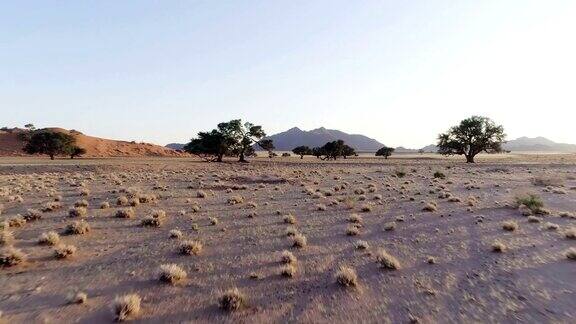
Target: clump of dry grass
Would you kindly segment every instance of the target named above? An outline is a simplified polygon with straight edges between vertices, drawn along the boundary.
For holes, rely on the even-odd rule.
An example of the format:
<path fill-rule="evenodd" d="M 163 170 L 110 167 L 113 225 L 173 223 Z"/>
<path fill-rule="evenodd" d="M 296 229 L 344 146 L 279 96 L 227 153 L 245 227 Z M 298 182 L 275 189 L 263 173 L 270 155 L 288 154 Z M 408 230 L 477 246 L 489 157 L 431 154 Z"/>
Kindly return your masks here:
<path fill-rule="evenodd" d="M 570 239 L 576 239 L 576 228 L 573 227 L 566 230 L 564 234 L 565 238 Z"/>
<path fill-rule="evenodd" d="M 60 242 L 60 238 L 59 234 L 53 231 L 43 233 L 39 236 L 38 241 L 39 244 L 44 245 L 48 245 L 52 246 L 56 245 Z"/>
<path fill-rule="evenodd" d="M 283 219 L 284 223 L 291 224 L 295 224 L 296 222 L 296 218 L 292 215 L 290 214 L 283 217 Z"/>
<path fill-rule="evenodd" d="M 358 277 L 356 272 L 353 268 L 346 266 L 341 266 L 338 270 L 335 275 L 336 282 L 342 286 L 347 287 L 357 287 L 358 283 Z"/>
<path fill-rule="evenodd" d="M 297 234 L 298 232 L 296 228 L 291 226 L 290 226 L 286 228 L 286 235 L 290 237 L 291 236 L 293 236 Z"/>
<path fill-rule="evenodd" d="M 120 296 L 115 298 L 112 304 L 112 308 L 115 315 L 115 319 L 118 321 L 123 321 L 131 317 L 137 316 L 140 310 L 141 299 L 139 295 L 135 294 L 127 294 L 129 295 Z"/>
<path fill-rule="evenodd" d="M 387 231 L 391 231 L 395 230 L 396 226 L 396 223 L 394 222 L 389 222 L 384 225 L 384 230 Z"/>
<path fill-rule="evenodd" d="M 11 247 L 7 247 L 0 252 L 0 267 L 8 267 L 15 266 L 22 263 L 26 260 L 26 256 L 21 250 Z"/>
<path fill-rule="evenodd" d="M 285 264 L 285 265 L 281 267 L 280 274 L 285 277 L 293 277 L 296 273 L 297 269 L 295 265 L 293 264 Z"/>
<path fill-rule="evenodd" d="M 293 247 L 302 248 L 306 247 L 307 243 L 307 239 L 304 235 L 300 234 L 295 234 L 292 238 L 292 245 Z"/>
<path fill-rule="evenodd" d="M 124 208 L 116 211 L 115 216 L 115 217 L 120 218 L 133 218 L 135 215 L 134 209 L 132 208 Z"/>
<path fill-rule="evenodd" d="M 127 197 L 125 196 L 119 196 L 116 201 L 116 205 L 120 206 L 124 206 L 128 205 L 129 201 Z"/>
<path fill-rule="evenodd" d="M 316 207 L 317 210 L 320 211 L 326 211 L 327 209 L 326 205 L 324 204 L 317 204 Z"/>
<path fill-rule="evenodd" d="M 42 214 L 39 210 L 33 209 L 28 209 L 26 213 L 23 217 L 27 222 L 30 222 L 38 220 L 42 218 Z"/>
<path fill-rule="evenodd" d="M 354 213 L 355 214 L 350 214 L 349 218 L 348 216 L 348 221 L 351 223 L 359 224 L 362 223 L 362 216 L 359 215 Z"/>
<path fill-rule="evenodd" d="M 280 261 L 283 263 L 288 264 L 296 263 L 297 262 L 297 258 L 295 257 L 293 253 L 287 250 L 284 250 L 281 255 Z"/>
<path fill-rule="evenodd" d="M 360 211 L 363 212 L 371 212 L 373 208 L 372 205 L 368 204 L 365 204 L 361 206 Z"/>
<path fill-rule="evenodd" d="M 21 227 L 25 225 L 26 223 L 26 219 L 20 215 L 17 215 L 8 219 L 8 223 L 9 227 Z"/>
<path fill-rule="evenodd" d="M 422 210 L 428 212 L 436 212 L 438 207 L 436 202 L 434 201 L 432 201 L 425 204 Z"/>
<path fill-rule="evenodd" d="M 397 270 L 401 268 L 400 262 L 393 256 L 383 249 L 379 249 L 376 254 L 376 260 L 380 267 L 386 269 Z"/>
<path fill-rule="evenodd" d="M 73 292 L 69 294 L 67 298 L 69 304 L 84 304 L 87 302 L 87 298 L 88 298 L 87 294 L 83 292 Z"/>
<path fill-rule="evenodd" d="M 159 280 L 173 285 L 178 283 L 187 278 L 187 273 L 182 268 L 175 264 L 164 264 L 160 266 L 159 276 Z"/>
<path fill-rule="evenodd" d="M 576 261 L 576 248 L 569 248 L 565 253 L 565 255 L 568 259 Z"/>
<path fill-rule="evenodd" d="M 511 221 L 506 221 L 502 223 L 502 228 L 507 231 L 514 231 L 518 229 L 518 224 L 514 221 L 513 221 L 509 220 Z"/>
<path fill-rule="evenodd" d="M 540 223 L 541 221 L 542 220 L 538 217 L 534 216 L 528 216 L 528 222 L 533 223 Z"/>
<path fill-rule="evenodd" d="M 203 246 L 201 242 L 197 241 L 184 241 L 179 245 L 179 250 L 180 254 L 187 255 L 197 255 L 201 253 L 203 248 Z"/>
<path fill-rule="evenodd" d="M 54 256 L 59 259 L 62 259 L 67 258 L 71 256 L 76 253 L 77 249 L 75 246 L 71 245 L 59 245 L 54 248 Z"/>
<path fill-rule="evenodd" d="M 219 221 L 216 217 L 209 217 L 210 224 L 214 226 L 218 225 Z"/>
<path fill-rule="evenodd" d="M 5 229 L 1 230 L 0 231 L 0 246 L 3 246 L 10 245 L 14 242 L 14 238 L 13 233 Z"/>
<path fill-rule="evenodd" d="M 544 203 L 542 199 L 538 195 L 534 194 L 527 194 L 525 195 L 520 195 L 515 197 L 515 203 L 517 208 L 521 210 L 528 210 L 532 213 L 541 214 L 545 213 L 544 209 Z M 530 213 L 523 212 L 526 215 Z"/>
<path fill-rule="evenodd" d="M 229 312 L 236 311 L 240 309 L 246 305 L 246 297 L 241 293 L 239 289 L 235 287 L 228 290 L 222 293 L 218 300 L 220 308 L 224 310 Z"/>
<path fill-rule="evenodd" d="M 84 199 L 80 200 L 79 200 L 74 203 L 74 207 L 83 207 L 87 208 L 89 205 L 88 201 Z"/>
<path fill-rule="evenodd" d="M 70 224 L 68 224 L 65 230 L 65 233 L 68 234 L 80 235 L 88 233 L 90 231 L 90 227 L 88 223 L 83 220 L 79 221 L 76 221 Z"/>
<path fill-rule="evenodd" d="M 356 236 L 360 234 L 360 231 L 358 227 L 354 225 L 353 225 L 346 227 L 346 235 L 351 236 Z"/>
<path fill-rule="evenodd" d="M 354 243 L 355 248 L 360 250 L 364 250 L 369 248 L 369 246 L 368 242 L 361 240 L 359 240 Z"/>
<path fill-rule="evenodd" d="M 546 223 L 545 224 L 545 228 L 548 230 L 554 231 L 559 229 L 559 225 L 554 223 L 548 222 Z"/>
<path fill-rule="evenodd" d="M 496 241 L 495 243 L 494 241 L 491 247 L 493 252 L 501 253 L 505 252 L 507 248 L 506 245 L 500 242 Z"/>
<path fill-rule="evenodd" d="M 183 237 L 183 233 L 179 230 L 178 229 L 174 229 L 169 232 L 169 237 L 174 239 L 178 239 Z"/>
<path fill-rule="evenodd" d="M 162 210 L 154 210 L 151 215 L 148 216 L 141 221 L 141 225 L 145 227 L 158 227 L 162 226 L 165 220 L 166 216 L 165 212 Z"/>
<path fill-rule="evenodd" d="M 85 207 L 81 207 L 74 207 L 70 209 L 68 213 L 69 217 L 77 218 L 81 217 L 85 217 L 87 214 L 87 210 Z"/>
<path fill-rule="evenodd" d="M 230 197 L 228 200 L 228 204 L 233 205 L 240 204 L 244 202 L 244 198 L 243 197 L 239 195 L 237 195 Z"/>
<path fill-rule="evenodd" d="M 111 207 L 109 202 L 105 201 L 100 204 L 100 209 L 107 209 Z"/>
<path fill-rule="evenodd" d="M 206 192 L 205 192 L 201 190 L 200 190 L 198 191 L 197 192 L 196 197 L 199 198 L 206 198 L 207 196 Z"/>
<path fill-rule="evenodd" d="M 51 212 L 62 208 L 63 206 L 60 202 L 56 201 L 52 201 L 54 202 L 48 202 L 43 205 L 41 211 L 44 212 Z"/>

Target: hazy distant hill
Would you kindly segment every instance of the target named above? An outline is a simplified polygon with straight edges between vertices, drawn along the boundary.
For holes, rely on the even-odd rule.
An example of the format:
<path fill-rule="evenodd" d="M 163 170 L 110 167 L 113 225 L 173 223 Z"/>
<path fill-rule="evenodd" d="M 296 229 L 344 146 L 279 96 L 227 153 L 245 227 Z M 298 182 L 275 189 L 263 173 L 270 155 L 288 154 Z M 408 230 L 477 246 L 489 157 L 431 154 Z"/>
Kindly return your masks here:
<path fill-rule="evenodd" d="M 308 131 L 304 131 L 296 127 L 294 127 L 286 131 L 267 137 L 272 139 L 276 150 L 281 151 L 289 151 L 298 146 L 303 145 L 314 147 L 321 146 L 328 142 L 340 139 L 358 151 L 375 151 L 384 146 L 384 145 L 376 140 L 363 135 L 354 134 L 350 134 L 337 130 L 333 130 L 322 127 Z"/>
<path fill-rule="evenodd" d="M 167 144 L 165 147 L 175 150 L 179 150 L 184 149 L 182 148 L 186 145 L 185 144 L 177 143 L 169 143 L 171 144 Z"/>
<path fill-rule="evenodd" d="M 518 151 L 533 152 L 537 151 L 544 152 L 576 152 L 576 145 L 572 144 L 557 143 L 543 137 L 527 138 L 529 137 L 521 137 L 514 140 L 509 141 L 503 145 L 503 149 L 511 151 Z"/>

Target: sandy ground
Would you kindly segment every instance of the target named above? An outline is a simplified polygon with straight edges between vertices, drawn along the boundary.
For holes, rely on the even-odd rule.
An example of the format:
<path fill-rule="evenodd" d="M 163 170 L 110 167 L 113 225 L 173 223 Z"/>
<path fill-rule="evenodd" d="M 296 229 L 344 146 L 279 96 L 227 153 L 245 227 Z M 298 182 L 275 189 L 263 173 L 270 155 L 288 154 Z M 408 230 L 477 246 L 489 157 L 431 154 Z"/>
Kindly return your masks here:
<path fill-rule="evenodd" d="M 566 250 L 576 247 L 576 241 L 565 236 L 576 227 L 576 157 L 569 155 L 510 155 L 482 159 L 470 166 L 457 159 L 417 156 L 389 160 L 361 158 L 324 162 L 311 158 L 259 158 L 248 164 L 228 163 L 212 164 L 179 158 L 56 160 L 21 158 L 0 158 L 0 202 L 3 206 L 1 221 L 27 215 L 29 209 L 40 210 L 61 195 L 62 209 L 41 213 L 40 219 L 7 229 L 16 239 L 10 244 L 27 255 L 25 262 L 0 268 L 0 320 L 8 323 L 65 322 L 99 323 L 115 320 L 111 305 L 115 297 L 135 292 L 142 298 L 140 312 L 128 318 L 140 322 L 258 322 L 341 323 L 374 322 L 383 323 L 576 322 L 576 262 L 565 257 Z M 67 211 L 82 198 L 89 203 L 85 220 L 92 229 L 85 235 L 64 235 L 66 226 L 79 218 L 70 218 Z M 515 197 L 530 192 L 541 197 L 549 214 L 529 217 L 513 206 Z M 155 196 L 156 200 L 134 206 L 135 218 L 115 218 L 117 197 L 130 195 Z M 78 248 L 70 258 L 56 259 L 53 247 L 38 244 L 38 236 L 49 231 L 59 232 L 61 243 Z M 246 305 L 235 312 L 226 312 L 218 307 L 219 295 L 234 286 L 246 296 Z M 178 264 L 187 274 L 187 278 L 172 286 L 158 279 L 161 264 Z M 341 265 L 352 267 L 357 273 L 357 286 L 345 287 L 338 284 L 335 275 Z M 297 259 L 293 278 L 281 276 L 281 252 L 289 249 Z M 376 261 L 379 249 L 384 249 L 399 261 L 400 270 L 382 269 Z M 199 255 L 180 255 L 179 244 L 185 240 L 198 240 L 204 245 Z M 140 222 L 155 210 L 163 210 L 167 214 L 161 227 L 143 227 Z M 305 248 L 295 248 L 285 232 L 291 226 L 308 239 Z M 357 236 L 348 235 L 349 217 L 355 213 L 362 217 Z M 84 304 L 70 304 L 67 297 L 73 292 L 83 292 L 88 296 Z M 492 252 L 493 242 L 501 242 L 507 247 L 504 253 Z M 504 231 L 502 223 L 513 220 L 519 227 L 513 231 Z M 435 201 L 437 211 L 423 211 L 424 205 Z M 178 228 L 184 237 L 170 239 L 170 231 Z M 370 245 L 364 251 L 354 246 L 359 239 Z M 287 224 L 283 218 L 292 213 L 297 223 Z M 245 201 L 233 205 L 228 200 L 239 195 Z M 432 176 L 437 170 L 447 175 L 443 180 Z M 212 225 L 210 217 L 218 218 L 218 225 Z M 99 208 L 107 200 L 111 208 Z M 207 197 L 197 197 L 201 190 Z"/>

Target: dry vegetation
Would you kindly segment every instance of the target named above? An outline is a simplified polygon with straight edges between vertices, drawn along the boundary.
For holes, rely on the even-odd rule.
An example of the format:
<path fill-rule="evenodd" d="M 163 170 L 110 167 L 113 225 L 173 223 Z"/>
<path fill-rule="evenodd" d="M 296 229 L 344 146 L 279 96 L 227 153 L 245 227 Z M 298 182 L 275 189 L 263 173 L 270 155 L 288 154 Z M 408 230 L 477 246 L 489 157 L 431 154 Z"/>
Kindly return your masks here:
<path fill-rule="evenodd" d="M 0 166 L 0 321 L 20 323 L 47 322 L 102 322 L 132 320 L 147 322 L 425 322 L 571 322 L 576 316 L 575 249 L 576 229 L 576 168 L 572 160 L 551 156 L 528 161 L 499 157 L 472 166 L 433 156 L 420 159 L 376 159 L 352 158 L 331 162 L 291 158 L 257 159 L 250 164 L 222 163 L 202 163 L 189 159 L 77 160 L 45 165 L 32 159 Z"/>

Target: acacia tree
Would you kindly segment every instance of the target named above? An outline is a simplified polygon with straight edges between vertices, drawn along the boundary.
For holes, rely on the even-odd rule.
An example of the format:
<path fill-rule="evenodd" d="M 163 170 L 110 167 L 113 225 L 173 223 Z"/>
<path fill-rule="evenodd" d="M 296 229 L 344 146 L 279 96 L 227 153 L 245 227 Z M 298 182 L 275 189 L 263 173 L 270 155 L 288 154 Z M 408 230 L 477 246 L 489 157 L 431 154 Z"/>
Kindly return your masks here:
<path fill-rule="evenodd" d="M 375 154 L 375 156 L 382 156 L 386 159 L 388 159 L 388 157 L 392 155 L 392 154 L 395 150 L 394 148 L 383 146 L 385 147 L 380 148 Z"/>
<path fill-rule="evenodd" d="M 224 155 L 238 156 L 240 162 L 246 162 L 246 156 L 252 156 L 254 153 L 253 145 L 257 145 L 270 152 L 274 147 L 271 139 L 265 139 L 266 135 L 262 127 L 248 122 L 243 124 L 239 118 L 228 122 L 219 123 L 216 129 L 209 132 L 202 132 L 198 133 L 198 137 L 191 140 L 184 148 L 185 151 L 199 156 L 208 161 L 214 161 L 221 162 Z"/>
<path fill-rule="evenodd" d="M 312 149 L 313 153 L 317 158 L 321 158 L 323 160 L 328 160 L 332 159 L 336 160 L 339 157 L 344 157 L 356 155 L 355 150 L 351 147 L 345 144 L 343 140 L 337 140 L 335 141 L 328 142 L 321 147 L 316 147 Z"/>
<path fill-rule="evenodd" d="M 60 132 L 48 131 L 37 131 L 32 133 L 23 149 L 28 154 L 46 154 L 53 160 L 56 155 L 70 155 L 72 151 L 76 147 L 75 143 L 76 139 L 71 135 Z"/>
<path fill-rule="evenodd" d="M 313 150 L 311 149 L 307 146 L 298 146 L 293 149 L 292 152 L 297 155 L 300 155 L 300 158 L 303 159 L 303 156 L 306 155 L 313 155 Z"/>
<path fill-rule="evenodd" d="M 467 163 L 474 163 L 474 157 L 481 152 L 494 153 L 502 152 L 502 143 L 504 143 L 505 137 L 503 126 L 497 125 L 489 118 L 480 116 L 472 116 L 472 117 L 462 120 L 459 125 L 451 127 L 447 132 L 439 135 L 437 144 L 438 148 L 438 153 L 445 155 L 465 155 Z"/>
<path fill-rule="evenodd" d="M 69 152 L 71 160 L 72 159 L 74 159 L 74 157 L 78 157 L 87 153 L 86 149 L 82 148 L 78 146 L 74 146 L 72 147 L 71 147 Z"/>

